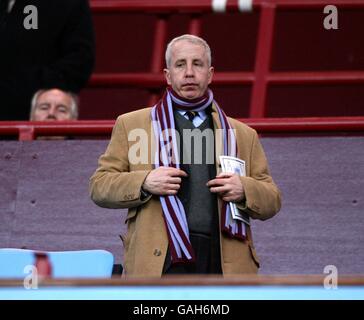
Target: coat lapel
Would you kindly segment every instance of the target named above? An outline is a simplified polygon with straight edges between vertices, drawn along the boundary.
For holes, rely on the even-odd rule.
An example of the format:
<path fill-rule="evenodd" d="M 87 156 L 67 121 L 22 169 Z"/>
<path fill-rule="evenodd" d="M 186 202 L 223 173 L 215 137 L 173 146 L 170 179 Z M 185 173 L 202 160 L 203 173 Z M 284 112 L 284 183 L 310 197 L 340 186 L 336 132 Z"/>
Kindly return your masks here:
<path fill-rule="evenodd" d="M 221 123 L 220 121 L 218 112 L 215 104 L 213 102 L 212 106 L 212 110 L 211 115 L 212 115 L 215 134 L 215 156 L 216 172 L 218 175 L 221 171 L 221 165 L 219 156 L 223 154 L 223 147 L 222 130 Z"/>

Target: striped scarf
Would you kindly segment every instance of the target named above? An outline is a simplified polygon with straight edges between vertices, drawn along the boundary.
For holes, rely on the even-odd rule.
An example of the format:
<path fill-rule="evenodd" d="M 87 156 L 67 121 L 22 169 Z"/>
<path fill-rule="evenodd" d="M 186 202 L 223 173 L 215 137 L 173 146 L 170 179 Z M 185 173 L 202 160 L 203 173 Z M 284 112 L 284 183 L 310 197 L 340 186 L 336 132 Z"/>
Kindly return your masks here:
<path fill-rule="evenodd" d="M 172 167 L 180 169 L 179 155 L 177 149 L 177 144 L 175 132 L 175 124 L 173 112 L 173 107 L 187 111 L 201 111 L 206 109 L 213 102 L 217 110 L 222 129 L 223 155 L 237 157 L 237 149 L 236 138 L 232 127 L 223 111 L 214 100 L 212 91 L 208 89 L 205 95 L 199 98 L 191 100 L 184 99 L 176 94 L 171 88 L 167 88 L 166 92 L 160 101 L 153 107 L 151 112 L 154 134 L 159 146 L 155 153 L 155 169 L 161 166 Z M 191 262 L 195 260 L 193 249 L 189 239 L 189 231 L 185 211 L 182 203 L 176 194 L 167 196 L 160 196 L 160 201 L 162 206 L 173 264 Z M 244 240 L 246 235 L 245 224 L 239 220 L 232 219 L 231 214 L 230 207 L 227 202 L 222 201 L 221 216 L 221 225 L 222 231 L 230 237 Z"/>

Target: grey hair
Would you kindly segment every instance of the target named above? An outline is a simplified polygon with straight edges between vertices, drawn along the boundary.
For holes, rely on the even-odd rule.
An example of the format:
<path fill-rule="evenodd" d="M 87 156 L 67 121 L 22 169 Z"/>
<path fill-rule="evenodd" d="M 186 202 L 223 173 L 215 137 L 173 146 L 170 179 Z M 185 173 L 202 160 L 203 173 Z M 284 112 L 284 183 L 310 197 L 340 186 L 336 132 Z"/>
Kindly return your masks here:
<path fill-rule="evenodd" d="M 197 36 L 189 34 L 185 34 L 171 40 L 168 44 L 166 50 L 165 55 L 166 65 L 168 69 L 171 65 L 171 60 L 172 48 L 175 43 L 182 40 L 186 40 L 190 42 L 191 43 L 203 46 L 207 55 L 208 63 L 209 68 L 211 65 L 211 50 L 207 42 L 203 39 Z"/>
<path fill-rule="evenodd" d="M 62 91 L 67 95 L 71 98 L 71 118 L 74 119 L 78 119 L 78 111 L 79 99 L 77 95 L 71 92 Z M 63 90 L 58 89 L 56 88 L 53 88 L 49 89 L 42 89 L 37 91 L 33 96 L 31 103 L 30 120 L 32 120 L 34 116 L 35 111 L 37 104 L 38 98 L 44 93 L 48 91 L 56 89 L 61 91 Z"/>

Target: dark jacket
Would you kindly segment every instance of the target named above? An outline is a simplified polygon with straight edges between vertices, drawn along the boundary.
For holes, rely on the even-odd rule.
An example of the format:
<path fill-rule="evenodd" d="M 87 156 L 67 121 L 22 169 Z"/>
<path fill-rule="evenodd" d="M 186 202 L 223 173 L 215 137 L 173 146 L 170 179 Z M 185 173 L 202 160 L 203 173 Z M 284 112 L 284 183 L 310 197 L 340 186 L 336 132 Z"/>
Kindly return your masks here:
<path fill-rule="evenodd" d="M 57 88 L 78 93 L 82 87 L 86 84 L 93 69 L 94 61 L 94 33 L 89 5 L 87 0 L 17 0 L 12 10 L 0 23 L 0 120 L 29 120 L 30 101 L 32 96 L 39 88 Z M 24 8 L 29 5 L 34 5 L 38 10 L 38 29 L 27 30 L 24 26 L 24 20 L 29 14 L 24 13 Z"/>

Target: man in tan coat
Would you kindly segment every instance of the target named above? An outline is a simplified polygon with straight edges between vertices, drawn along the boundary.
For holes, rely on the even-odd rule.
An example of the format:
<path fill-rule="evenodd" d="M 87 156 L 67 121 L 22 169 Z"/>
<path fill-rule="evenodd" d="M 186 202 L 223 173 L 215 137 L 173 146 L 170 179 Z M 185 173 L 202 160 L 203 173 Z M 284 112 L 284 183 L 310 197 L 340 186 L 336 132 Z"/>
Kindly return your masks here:
<path fill-rule="evenodd" d="M 124 275 L 129 276 L 146 276 L 159 277 L 165 274 L 206 273 L 229 275 L 257 273 L 259 262 L 253 245 L 249 219 L 265 220 L 275 215 L 281 207 L 280 192 L 270 176 L 267 161 L 256 131 L 242 123 L 226 116 L 213 97 L 213 93 L 208 87 L 212 80 L 214 70 L 211 64 L 211 50 L 203 39 L 190 35 L 184 35 L 172 40 L 167 47 L 165 75 L 168 87 L 162 99 L 152 108 L 147 108 L 119 116 L 114 127 L 111 139 L 106 151 L 99 159 L 99 166 L 90 180 L 91 199 L 102 208 L 129 208 L 127 218 L 128 231 L 124 239 Z M 222 171 L 220 155 L 229 156 L 240 159 L 245 166 L 245 175 Z M 243 220 L 233 218 L 231 203 L 236 205 L 240 214 L 249 218 Z M 191 132 L 193 142 L 200 141 L 200 145 L 191 144 Z"/>

